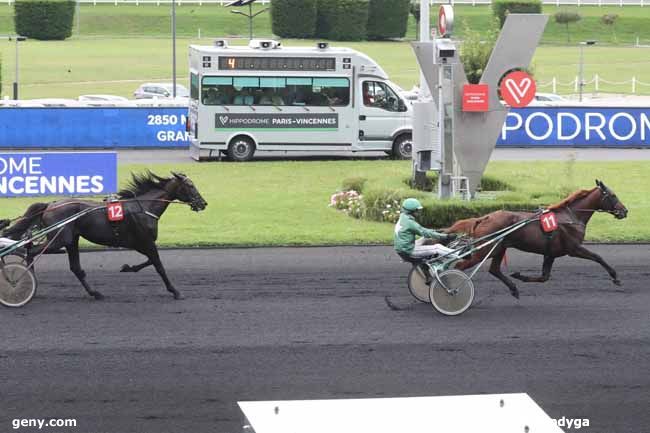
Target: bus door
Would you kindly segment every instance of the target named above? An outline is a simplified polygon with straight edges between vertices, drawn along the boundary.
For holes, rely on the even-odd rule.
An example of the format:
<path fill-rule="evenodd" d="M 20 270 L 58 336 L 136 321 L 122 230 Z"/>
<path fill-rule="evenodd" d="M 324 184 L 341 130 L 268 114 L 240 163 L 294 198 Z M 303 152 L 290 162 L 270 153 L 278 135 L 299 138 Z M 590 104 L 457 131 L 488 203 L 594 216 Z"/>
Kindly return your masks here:
<path fill-rule="evenodd" d="M 367 79 L 361 79 L 360 84 L 361 92 L 359 92 L 359 107 L 359 146 L 368 149 L 379 149 L 388 150 L 392 149 L 393 134 L 407 123 L 406 108 L 400 97 L 388 86 L 386 82 Z"/>

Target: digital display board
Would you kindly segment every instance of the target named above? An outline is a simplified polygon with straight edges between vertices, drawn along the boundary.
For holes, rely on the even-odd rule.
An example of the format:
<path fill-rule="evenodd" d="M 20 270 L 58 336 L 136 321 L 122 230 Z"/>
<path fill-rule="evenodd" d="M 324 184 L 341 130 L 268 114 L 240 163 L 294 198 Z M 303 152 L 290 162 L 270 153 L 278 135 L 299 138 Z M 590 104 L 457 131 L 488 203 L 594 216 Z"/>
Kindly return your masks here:
<path fill-rule="evenodd" d="M 282 70 L 293 71 L 334 71 L 336 68 L 336 58 L 308 57 L 252 57 L 230 56 L 219 56 L 219 70 L 245 70 L 278 71 Z"/>

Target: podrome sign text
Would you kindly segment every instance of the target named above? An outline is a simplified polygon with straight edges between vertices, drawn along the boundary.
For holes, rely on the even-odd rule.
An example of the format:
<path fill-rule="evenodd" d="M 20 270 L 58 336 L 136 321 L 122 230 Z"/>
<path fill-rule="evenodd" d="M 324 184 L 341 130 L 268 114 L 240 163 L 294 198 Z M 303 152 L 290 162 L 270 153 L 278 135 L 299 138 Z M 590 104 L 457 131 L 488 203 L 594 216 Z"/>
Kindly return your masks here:
<path fill-rule="evenodd" d="M 601 146 L 642 147 L 650 146 L 650 109 L 644 108 L 609 108 L 595 107 L 591 108 L 575 107 L 530 107 L 521 109 L 511 110 L 506 119 L 497 145 L 504 146 Z"/>
<path fill-rule="evenodd" d="M 0 154 L 0 196 L 10 197 L 15 196 L 70 195 L 100 195 L 115 192 L 117 188 L 117 160 L 115 152 L 102 152 L 98 153 L 20 153 Z"/>

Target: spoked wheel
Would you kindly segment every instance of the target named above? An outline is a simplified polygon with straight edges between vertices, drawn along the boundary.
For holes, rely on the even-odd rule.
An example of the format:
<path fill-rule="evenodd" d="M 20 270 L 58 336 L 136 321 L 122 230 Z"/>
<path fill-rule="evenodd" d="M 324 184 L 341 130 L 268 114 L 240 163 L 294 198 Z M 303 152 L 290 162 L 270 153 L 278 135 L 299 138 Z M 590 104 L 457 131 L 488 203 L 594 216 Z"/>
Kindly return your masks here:
<path fill-rule="evenodd" d="M 421 302 L 426 303 L 430 303 L 430 294 L 429 296 L 430 288 L 426 283 L 426 276 L 423 270 L 418 266 L 413 266 L 410 271 L 408 277 L 408 288 L 411 295 L 416 299 Z"/>
<path fill-rule="evenodd" d="M 434 308 L 439 312 L 445 315 L 459 315 L 468 309 L 472 303 L 474 296 L 474 286 L 472 281 L 469 276 L 460 270 L 453 269 L 440 272 L 429 289 L 430 300 Z"/>
<path fill-rule="evenodd" d="M 21 262 L 17 261 L 2 264 L 0 268 L 0 304 L 9 307 L 20 307 L 28 303 L 33 297 L 36 291 L 37 282 L 33 271 Z"/>

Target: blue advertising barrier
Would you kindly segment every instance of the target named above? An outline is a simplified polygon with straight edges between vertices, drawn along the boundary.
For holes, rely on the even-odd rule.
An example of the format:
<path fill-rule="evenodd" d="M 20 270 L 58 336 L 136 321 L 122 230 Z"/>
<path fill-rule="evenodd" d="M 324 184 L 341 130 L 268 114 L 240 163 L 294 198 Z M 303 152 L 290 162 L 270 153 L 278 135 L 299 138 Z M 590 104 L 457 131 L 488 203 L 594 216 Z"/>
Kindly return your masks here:
<path fill-rule="evenodd" d="M 34 196 L 53 195 L 102 195 L 117 191 L 117 156 L 115 152 L 108 152 L 86 153 L 76 152 L 62 153 L 0 153 L 0 197 Z"/>
<path fill-rule="evenodd" d="M 185 131 L 185 122 L 188 108 L 178 107 L 92 107 L 26 108 L 0 108 L 0 148 L 132 148 L 155 147 L 188 148 L 190 139 Z"/>
<path fill-rule="evenodd" d="M 515 146 L 535 147 L 544 146 L 567 147 L 571 146 L 606 147 L 650 147 L 650 108 L 564 107 L 528 107 L 521 109 L 513 109 L 508 115 L 497 144 L 498 147 Z"/>
<path fill-rule="evenodd" d="M 182 107 L 89 107 L 85 108 L 0 108 L 0 148 L 188 148 L 190 136 L 185 132 L 186 108 Z M 600 147 L 650 147 L 650 108 L 560 107 L 529 107 L 521 109 L 514 109 L 509 113 L 497 144 L 498 147 L 518 146 L 529 147 L 556 146 L 561 147 L 579 146 Z"/>

